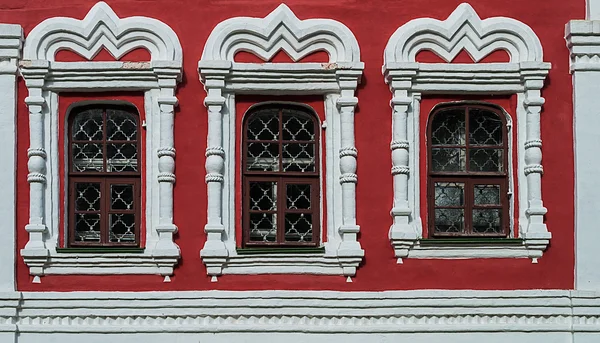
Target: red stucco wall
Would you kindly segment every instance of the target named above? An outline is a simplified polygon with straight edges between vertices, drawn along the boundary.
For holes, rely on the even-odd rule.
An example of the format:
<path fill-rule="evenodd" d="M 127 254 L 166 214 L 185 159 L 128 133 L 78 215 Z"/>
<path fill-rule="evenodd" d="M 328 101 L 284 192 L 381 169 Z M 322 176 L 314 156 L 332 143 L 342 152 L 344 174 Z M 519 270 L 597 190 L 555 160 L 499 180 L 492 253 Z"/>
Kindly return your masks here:
<path fill-rule="evenodd" d="M 205 94 L 197 74 L 197 64 L 207 37 L 214 26 L 222 20 L 236 16 L 264 17 L 278 5 L 279 1 L 265 0 L 140 1 L 123 0 L 108 2 L 120 17 L 139 15 L 154 17 L 170 25 L 178 35 L 184 50 L 184 79 L 177 92 L 180 102 L 175 118 L 176 175 L 174 223 L 180 228 L 175 241 L 181 247 L 182 257 L 170 284 L 158 276 L 44 276 L 41 284 L 32 284 L 25 264 L 18 258 L 17 273 L 18 289 L 24 291 L 115 290 L 294 289 L 367 290 L 410 289 L 511 289 L 572 288 L 574 259 L 573 227 L 574 223 L 573 198 L 574 193 L 571 77 L 568 73 L 568 54 L 563 37 L 564 24 L 569 20 L 584 17 L 584 0 L 568 1 L 475 0 L 470 3 L 482 18 L 493 16 L 513 17 L 531 26 L 543 43 L 545 60 L 553 64 L 543 95 L 547 100 L 542 115 L 542 132 L 544 159 L 543 195 L 548 212 L 546 221 L 553 238 L 550 246 L 537 265 L 526 259 L 433 260 L 405 260 L 404 265 L 398 265 L 387 237 L 391 223 L 392 185 L 390 149 L 391 127 L 390 93 L 381 76 L 382 55 L 387 40 L 397 27 L 416 17 L 446 18 L 461 1 L 455 0 L 406 0 L 400 1 L 378 0 L 291 0 L 286 2 L 300 19 L 322 17 L 340 20 L 356 34 L 366 67 L 358 93 L 359 107 L 356 113 L 356 145 L 358 152 L 357 222 L 361 227 L 360 241 L 366 253 L 364 262 L 350 284 L 341 276 L 290 275 L 222 276 L 217 283 L 211 283 L 198 254 L 205 241 L 206 185 L 204 181 L 204 155 L 207 131 L 207 114 L 202 102 Z M 30 0 L 24 1 L 1 0 L 0 5 L 0 22 L 21 24 L 27 33 L 43 19 L 56 16 L 84 17 L 95 1 Z M 18 249 L 23 248 L 28 238 L 24 228 L 28 219 L 29 189 L 27 181 L 28 113 L 23 99 L 28 94 L 21 79 L 18 88 L 18 197 L 17 201 Z M 131 101 L 142 111 L 141 98 L 134 94 L 76 94 L 61 98 L 60 111 L 62 116 L 71 102 L 86 98 L 118 99 Z M 460 97 L 424 97 L 421 113 L 427 113 L 437 102 L 460 99 Z M 498 104 L 514 115 L 514 98 L 482 98 Z M 237 104 L 241 114 L 251 103 L 268 99 L 245 97 Z M 307 100 L 322 117 L 323 105 L 312 97 Z M 124 59 L 147 60 L 145 52 L 134 52 Z M 72 60 L 78 58 L 62 52 L 59 60 Z M 321 61 L 322 57 L 317 54 L 306 61 Z M 97 60 L 111 60 L 107 54 L 101 54 Z M 240 60 L 251 61 L 252 56 L 239 56 Z M 500 52 L 489 60 L 503 59 Z M 423 60 L 435 58 L 424 54 Z M 457 61 L 465 62 L 465 55 Z"/>

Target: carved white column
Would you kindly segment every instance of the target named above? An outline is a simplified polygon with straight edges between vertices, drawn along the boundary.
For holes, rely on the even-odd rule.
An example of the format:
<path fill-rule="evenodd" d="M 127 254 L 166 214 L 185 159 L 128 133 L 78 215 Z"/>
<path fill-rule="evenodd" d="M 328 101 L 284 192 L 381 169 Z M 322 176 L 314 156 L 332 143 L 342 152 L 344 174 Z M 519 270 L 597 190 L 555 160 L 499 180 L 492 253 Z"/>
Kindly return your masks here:
<path fill-rule="evenodd" d="M 223 193 L 225 154 L 223 146 L 223 111 L 225 104 L 225 98 L 222 93 L 225 86 L 225 76 L 229 71 L 227 62 L 223 69 L 202 69 L 201 73 L 207 94 L 204 103 L 208 111 L 208 131 L 205 168 L 206 172 L 205 180 L 207 184 L 208 201 L 207 222 L 205 229 L 207 239 L 200 255 L 207 268 L 207 274 L 215 277 L 221 274 L 223 265 L 229 254 L 224 242 L 224 237 L 227 233 L 223 224 Z"/>
<path fill-rule="evenodd" d="M 28 169 L 29 173 L 27 179 L 30 185 L 30 193 L 29 222 L 25 228 L 29 235 L 29 240 L 25 247 L 21 250 L 21 254 L 30 267 L 30 274 L 34 276 L 34 282 L 39 282 L 39 276 L 43 274 L 43 267 L 47 260 L 49 252 L 45 244 L 45 237 L 47 233 L 44 196 L 46 184 L 46 171 L 47 155 L 44 143 L 44 126 L 46 106 L 43 94 L 44 79 L 48 71 L 49 65 L 47 61 L 27 61 L 22 67 L 22 74 L 25 79 L 29 94 L 25 101 L 29 109 L 29 120 L 30 146 L 28 150 Z"/>
<path fill-rule="evenodd" d="M 16 136 L 17 130 L 16 121 L 17 109 L 16 105 L 17 93 L 16 80 L 18 73 L 17 63 L 20 57 L 23 38 L 23 31 L 20 25 L 0 24 L 0 39 L 3 43 L 0 52 L 0 105 L 0 153 L 0 159 L 4 165 L 0 170 L 0 180 L 2 180 L 2 187 L 0 187 L 0 217 L 2 221 L 0 225 L 0 233 L 3 238 L 0 242 L 0 287 L 0 292 L 15 292 L 15 276 L 16 218 Z"/>

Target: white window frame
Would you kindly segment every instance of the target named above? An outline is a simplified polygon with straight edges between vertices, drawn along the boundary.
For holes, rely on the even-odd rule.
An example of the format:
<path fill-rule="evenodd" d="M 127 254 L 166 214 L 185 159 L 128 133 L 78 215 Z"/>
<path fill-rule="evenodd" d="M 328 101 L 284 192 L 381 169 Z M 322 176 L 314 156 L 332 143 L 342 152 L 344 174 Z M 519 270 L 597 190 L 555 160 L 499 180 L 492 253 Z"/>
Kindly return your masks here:
<path fill-rule="evenodd" d="M 319 274 L 353 276 L 364 255 L 357 238 L 359 227 L 356 223 L 356 149 L 354 145 L 354 111 L 358 101 L 355 95 L 365 65 L 361 62 L 358 43 L 350 29 L 341 23 L 330 19 L 315 19 L 299 20 L 287 6 L 282 4 L 265 18 L 236 17 L 221 22 L 214 28 L 205 45 L 203 55 L 198 65 L 200 76 L 207 93 L 204 103 L 208 110 L 208 135 L 206 155 L 206 179 L 208 191 L 208 217 L 205 229 L 207 240 L 200 254 L 213 281 L 221 274 L 252 274 L 277 273 Z M 235 171 L 241 158 L 235 154 L 236 129 L 235 94 L 300 95 L 324 95 L 326 131 L 325 138 L 326 179 L 327 222 L 324 228 L 327 234 L 324 253 L 300 254 L 279 254 L 239 255 L 236 249 L 236 227 L 242 224 L 235 221 L 235 213 L 239 205 L 235 201 Z M 267 62 L 280 50 L 284 50 L 295 62 L 316 51 L 327 51 L 330 63 L 242 63 L 233 61 L 235 54 L 240 51 L 251 52 Z"/>
<path fill-rule="evenodd" d="M 469 4 L 463 3 L 444 21 L 428 18 L 415 19 L 398 28 L 389 40 L 384 53 L 383 73 L 392 93 L 392 166 L 394 203 L 392 210 L 393 223 L 389 232 L 389 237 L 399 264 L 405 258 L 531 258 L 535 264 L 549 244 L 551 236 L 543 220 L 547 210 L 543 205 L 541 193 L 541 176 L 543 172 L 541 161 L 540 113 L 544 100 L 541 96 L 541 89 L 552 65 L 543 61 L 543 52 L 540 40 L 529 26 L 512 18 L 495 17 L 482 20 Z M 419 115 L 430 115 L 420 112 L 420 99 L 423 94 L 441 94 L 516 94 L 517 155 L 518 163 L 515 181 L 518 185 L 518 237 L 523 240 L 516 245 L 508 240 L 500 240 L 496 243 L 483 243 L 465 246 L 458 243 L 428 245 L 420 244 L 423 237 L 423 221 L 420 216 L 419 129 Z M 477 63 L 494 50 L 506 50 L 511 58 L 508 63 L 484 63 L 464 64 L 450 63 L 464 48 Z M 416 55 L 423 50 L 433 51 L 448 63 L 421 63 L 415 61 Z"/>
<path fill-rule="evenodd" d="M 29 222 L 25 228 L 30 237 L 21 254 L 36 284 L 40 282 L 40 276 L 52 274 L 160 274 L 168 281 L 180 255 L 179 247 L 172 241 L 177 228 L 173 223 L 173 194 L 175 153 L 173 135 L 174 108 L 177 104 L 175 89 L 182 72 L 182 49 L 176 34 L 169 26 L 155 19 L 144 17 L 132 17 L 120 19 L 105 2 L 97 2 L 83 20 L 61 17 L 56 17 L 45 20 L 35 27 L 26 38 L 20 70 L 29 93 L 25 101 L 29 109 L 30 147 L 28 151 L 28 160 L 30 191 Z M 141 193 L 146 195 L 145 234 L 144 253 L 93 253 L 57 252 L 59 241 L 59 214 L 65 201 L 58 196 L 60 187 L 64 181 L 59 179 L 59 168 L 65 168 L 58 163 L 59 146 L 65 142 L 58 142 L 59 122 L 58 98 L 62 91 L 70 92 L 103 91 L 143 91 L 147 126 L 146 151 L 146 189 Z M 53 59 L 58 50 L 70 50 L 88 59 L 93 58 L 103 47 L 117 59 L 134 49 L 145 48 L 150 52 L 151 62 L 58 62 Z"/>

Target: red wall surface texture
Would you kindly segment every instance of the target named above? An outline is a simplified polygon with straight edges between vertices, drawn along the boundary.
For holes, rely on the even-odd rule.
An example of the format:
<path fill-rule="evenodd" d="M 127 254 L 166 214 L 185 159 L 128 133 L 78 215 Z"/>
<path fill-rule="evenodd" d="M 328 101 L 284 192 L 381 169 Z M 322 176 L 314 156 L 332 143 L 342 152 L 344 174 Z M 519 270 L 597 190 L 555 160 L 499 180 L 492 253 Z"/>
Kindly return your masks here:
<path fill-rule="evenodd" d="M 178 35 L 184 50 L 184 76 L 177 93 L 179 100 L 175 122 L 176 174 L 174 223 L 180 228 L 175 238 L 183 256 L 169 284 L 159 276 L 44 276 L 41 284 L 33 284 L 26 265 L 18 258 L 17 275 L 19 291 L 66 291 L 85 290 L 108 291 L 159 290 L 252 290 L 275 289 L 316 290 L 483 289 L 569 289 L 573 287 L 574 249 L 574 187 L 572 135 L 572 89 L 568 66 L 568 54 L 563 37 L 564 24 L 569 20 L 584 17 L 584 1 L 564 1 L 478 0 L 470 2 L 481 17 L 504 16 L 515 18 L 531 26 L 543 43 L 545 60 L 553 64 L 543 92 L 546 101 L 542 115 L 542 133 L 544 157 L 543 195 L 548 212 L 546 222 L 553 236 L 551 245 L 537 265 L 526 259 L 427 260 L 408 259 L 398 266 L 387 236 L 392 221 L 389 212 L 392 206 L 392 177 L 390 173 L 391 110 L 389 106 L 391 95 L 381 75 L 382 55 L 388 39 L 397 28 L 411 19 L 422 17 L 445 19 L 460 4 L 459 0 L 406 0 L 400 1 L 378 0 L 291 0 L 286 2 L 300 19 L 331 18 L 342 22 L 353 31 L 360 45 L 365 68 L 363 79 L 358 91 L 359 104 L 356 114 L 356 146 L 358 150 L 357 222 L 361 227 L 360 242 L 365 252 L 365 260 L 350 284 L 341 276 L 294 275 L 224 275 L 212 284 L 198 255 L 204 243 L 207 206 L 204 161 L 207 130 L 207 113 L 202 101 L 205 95 L 196 70 L 205 42 L 213 27 L 223 20 L 237 16 L 264 17 L 280 4 L 276 0 L 247 0 L 157 1 L 115 0 L 108 3 L 120 17 L 139 15 L 156 18 L 170 25 Z M 30 0 L 17 2 L 2 0 L 0 4 L 0 22 L 22 24 L 26 34 L 42 20 L 56 16 L 83 18 L 95 1 Z M 29 187 L 27 182 L 28 112 L 24 102 L 27 91 L 21 79 L 18 85 L 18 197 L 17 201 L 18 249 L 23 248 L 28 238 L 24 228 L 28 220 Z M 64 117 L 69 104 L 85 99 L 118 99 L 132 102 L 143 112 L 142 99 L 139 94 L 123 93 L 61 94 L 60 115 Z M 515 97 L 494 97 L 468 98 L 457 96 L 424 96 L 421 112 L 426 115 L 438 102 L 466 99 L 484 100 L 500 105 L 515 118 Z M 240 97 L 237 106 L 240 114 L 252 104 L 260 101 L 293 100 L 309 103 L 323 118 L 323 106 L 320 97 L 288 98 Z M 148 60 L 147 51 L 134 51 L 121 60 Z M 57 61 L 83 60 L 71 52 L 58 52 Z M 494 52 L 484 62 L 506 61 L 506 53 Z M 236 57 L 240 62 L 262 62 L 257 58 L 244 52 Z M 424 62 L 441 61 L 433 53 L 423 52 L 418 59 Z M 324 53 L 317 53 L 303 61 L 326 61 Z M 425 175 L 424 144 L 421 140 L 421 172 Z M 471 63 L 467 54 L 461 54 L 454 62 Z M 114 60 L 109 54 L 102 52 L 94 60 Z M 286 54 L 279 54 L 273 62 L 290 61 Z"/>

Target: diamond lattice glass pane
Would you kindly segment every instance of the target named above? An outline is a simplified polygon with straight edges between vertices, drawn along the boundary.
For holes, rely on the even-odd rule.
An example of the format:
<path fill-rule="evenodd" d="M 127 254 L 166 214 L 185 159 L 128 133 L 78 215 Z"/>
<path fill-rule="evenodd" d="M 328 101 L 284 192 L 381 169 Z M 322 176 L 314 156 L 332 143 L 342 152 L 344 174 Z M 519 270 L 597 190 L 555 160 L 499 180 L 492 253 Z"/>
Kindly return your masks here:
<path fill-rule="evenodd" d="M 118 140 L 133 141 L 137 139 L 137 122 L 135 116 L 125 111 L 119 110 L 107 109 L 107 140 L 113 141 Z"/>
<path fill-rule="evenodd" d="M 503 231 L 501 227 L 501 215 L 500 209 L 473 209 L 473 231 L 477 233 L 502 233 Z"/>
<path fill-rule="evenodd" d="M 73 121 L 72 130 L 72 136 L 73 140 L 84 141 L 88 141 L 95 140 L 99 141 L 103 139 L 103 125 L 102 110 L 93 109 L 81 112 L 77 114 Z"/>
<path fill-rule="evenodd" d="M 311 209 L 311 184 L 287 184 L 286 189 L 286 203 L 288 209 Z"/>
<path fill-rule="evenodd" d="M 255 242 L 276 242 L 277 226 L 277 215 L 268 213 L 250 213 L 250 235 L 249 240 Z"/>
<path fill-rule="evenodd" d="M 109 234 L 110 242 L 124 243 L 127 242 L 135 242 L 135 214 L 124 213 L 122 214 L 110 214 L 109 229 Z"/>
<path fill-rule="evenodd" d="M 503 172 L 503 149 L 470 149 L 469 154 L 470 163 L 469 164 L 469 170 L 476 172 Z"/>
<path fill-rule="evenodd" d="M 466 150 L 461 148 L 432 148 L 432 170 L 438 172 L 446 172 L 465 171 L 466 157 Z"/>
<path fill-rule="evenodd" d="M 285 213 L 285 240 L 292 242 L 312 242 L 312 214 L 296 213 Z"/>
<path fill-rule="evenodd" d="M 103 169 L 103 159 L 102 144 L 88 143 L 72 143 L 73 165 L 73 171 L 78 172 L 85 172 L 89 171 L 96 172 L 101 172 Z"/>
<path fill-rule="evenodd" d="M 283 171 L 292 172 L 315 172 L 315 161 L 314 144 L 310 143 L 289 143 L 287 144 L 283 144 Z"/>
<path fill-rule="evenodd" d="M 446 110 L 442 110 L 436 113 L 432 121 L 431 133 L 432 143 L 434 145 L 465 145 L 466 138 L 465 131 L 465 114 L 464 109 L 450 109 Z"/>
<path fill-rule="evenodd" d="M 249 186 L 250 210 L 272 211 L 277 210 L 277 182 L 258 182 L 250 181 Z"/>
<path fill-rule="evenodd" d="M 314 141 L 315 137 L 314 126 L 315 126 L 313 120 L 307 115 L 301 112 L 287 109 L 284 109 L 282 114 L 283 120 L 282 126 L 283 134 L 283 140 L 302 141 Z"/>
<path fill-rule="evenodd" d="M 503 144 L 502 121 L 496 113 L 487 110 L 472 108 L 469 111 L 469 143 L 475 145 L 492 145 L 499 146 Z"/>
<path fill-rule="evenodd" d="M 437 182 L 434 184 L 435 194 L 435 206 L 439 207 L 458 206 L 464 206 L 464 183 L 444 182 Z"/>
<path fill-rule="evenodd" d="M 74 239 L 78 242 L 100 242 L 100 214 L 93 214 L 75 213 L 75 235 Z"/>
<path fill-rule="evenodd" d="M 107 144 L 107 156 L 108 154 L 107 166 L 108 172 L 135 172 L 138 170 L 137 157 L 137 143 L 126 143 L 124 144 Z"/>
<path fill-rule="evenodd" d="M 474 201 L 475 205 L 500 205 L 500 185 L 474 185 Z"/>
<path fill-rule="evenodd" d="M 134 210 L 134 185 L 130 184 L 110 184 L 111 192 L 111 210 Z"/>
<path fill-rule="evenodd" d="M 247 127 L 247 140 L 273 140 L 275 141 L 279 139 L 279 114 L 278 109 L 266 109 L 254 114 L 249 121 Z"/>
<path fill-rule="evenodd" d="M 100 211 L 101 189 L 101 183 L 93 183 L 84 182 L 80 183 L 75 183 L 75 211 Z"/>
<path fill-rule="evenodd" d="M 464 231 L 464 209 L 435 209 L 435 232 L 440 233 L 460 233 Z"/>
<path fill-rule="evenodd" d="M 278 143 L 249 143 L 247 147 L 247 171 L 279 171 L 279 147 Z"/>

